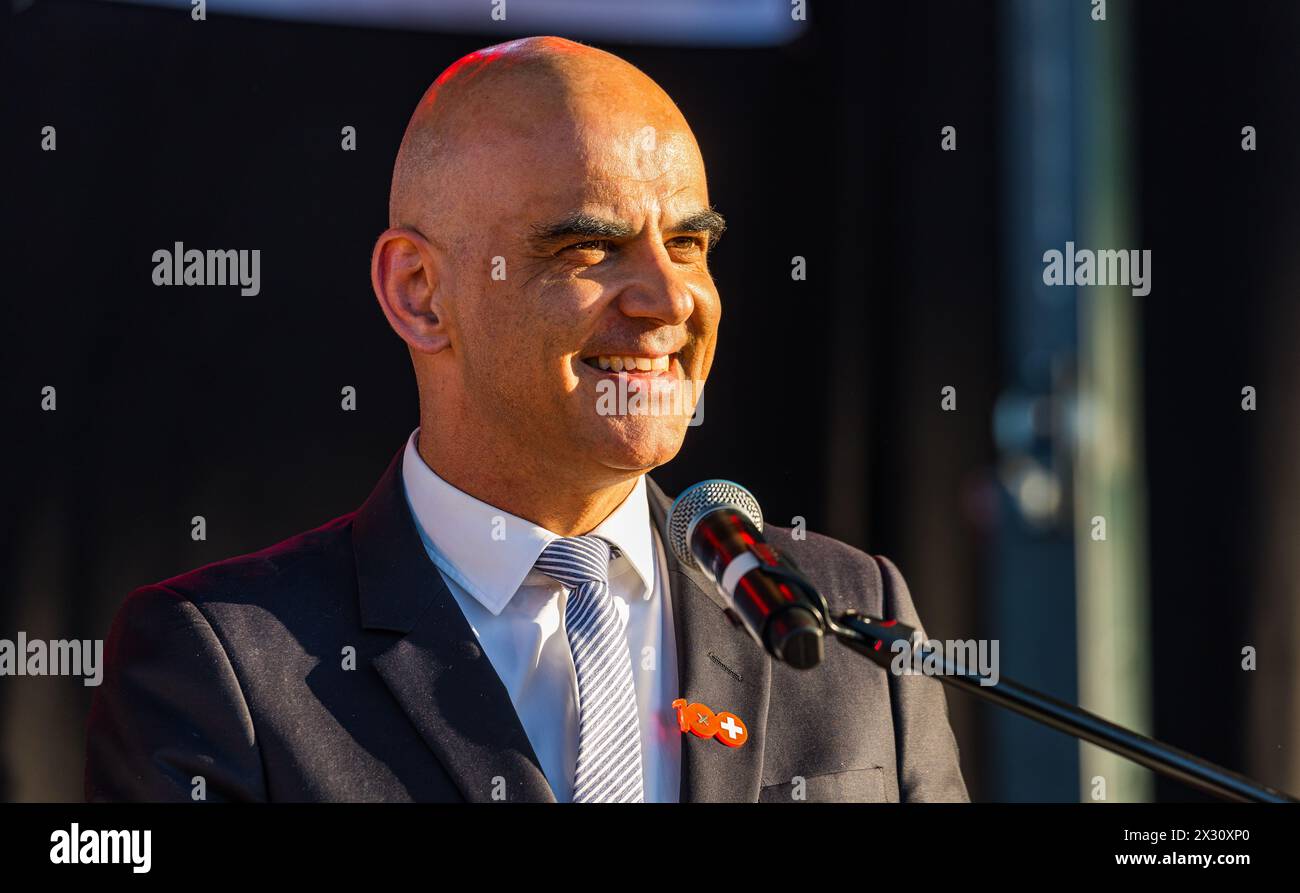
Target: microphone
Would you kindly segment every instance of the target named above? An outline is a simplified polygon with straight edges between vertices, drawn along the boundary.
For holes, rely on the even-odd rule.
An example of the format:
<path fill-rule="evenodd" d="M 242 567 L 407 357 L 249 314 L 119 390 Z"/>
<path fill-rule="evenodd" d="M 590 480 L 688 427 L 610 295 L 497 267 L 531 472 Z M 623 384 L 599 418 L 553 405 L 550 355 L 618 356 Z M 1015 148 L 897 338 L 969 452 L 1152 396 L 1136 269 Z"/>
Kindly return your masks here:
<path fill-rule="evenodd" d="M 823 657 L 823 612 L 816 606 L 825 603 L 789 560 L 780 557 L 762 537 L 762 512 L 753 494 L 734 482 L 716 479 L 700 482 L 686 489 L 674 501 L 667 517 L 668 535 L 674 552 L 680 563 L 700 570 L 719 590 L 750 631 L 772 657 L 800 670 L 818 665 Z"/>

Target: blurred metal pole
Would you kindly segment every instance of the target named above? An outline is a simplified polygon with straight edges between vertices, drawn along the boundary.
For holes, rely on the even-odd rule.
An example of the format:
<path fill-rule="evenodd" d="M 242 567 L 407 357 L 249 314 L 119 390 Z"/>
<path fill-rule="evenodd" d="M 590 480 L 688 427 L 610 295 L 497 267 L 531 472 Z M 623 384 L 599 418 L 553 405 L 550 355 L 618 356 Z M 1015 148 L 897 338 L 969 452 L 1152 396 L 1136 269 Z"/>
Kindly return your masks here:
<path fill-rule="evenodd" d="M 995 407 L 994 428 L 1001 495 L 989 628 L 1001 641 L 1002 668 L 1032 687 L 1068 702 L 1076 702 L 1076 630 L 1074 546 L 1070 508 L 1073 452 L 1069 420 L 1072 409 L 1077 328 L 1074 288 L 1044 284 L 1042 255 L 1049 248 L 1061 249 L 1077 236 L 1075 102 L 1072 66 L 1078 23 L 1073 5 L 1025 0 L 1011 0 L 1001 8 L 1004 55 L 1000 153 L 1003 159 L 1004 387 Z M 990 718 L 994 800 L 1033 801 L 1077 801 L 1078 748 L 1075 741 L 1012 713 Z"/>
<path fill-rule="evenodd" d="M 1152 298 L 1133 296 L 1130 286 L 1109 285 L 1077 289 L 1078 327 L 1078 429 L 1074 484 L 1074 526 L 1076 547 L 1079 704 L 1087 710 L 1144 734 L 1151 735 L 1149 598 L 1142 434 L 1142 389 L 1139 302 Z M 1107 21 L 1087 21 L 1076 27 L 1078 38 L 1074 80 L 1081 118 L 1076 133 L 1081 245 L 1095 249 L 1137 249 L 1138 230 L 1133 220 L 1131 167 L 1135 133 L 1126 98 L 1134 91 L 1129 77 L 1128 36 L 1133 23 L 1124 4 L 1109 4 Z M 1106 801 L 1149 801 L 1154 791 L 1153 773 L 1095 745 L 1080 743 L 1080 786 L 1082 799 L 1091 802 L 1104 781 Z M 1094 518 L 1105 518 L 1105 540 L 1094 539 Z"/>

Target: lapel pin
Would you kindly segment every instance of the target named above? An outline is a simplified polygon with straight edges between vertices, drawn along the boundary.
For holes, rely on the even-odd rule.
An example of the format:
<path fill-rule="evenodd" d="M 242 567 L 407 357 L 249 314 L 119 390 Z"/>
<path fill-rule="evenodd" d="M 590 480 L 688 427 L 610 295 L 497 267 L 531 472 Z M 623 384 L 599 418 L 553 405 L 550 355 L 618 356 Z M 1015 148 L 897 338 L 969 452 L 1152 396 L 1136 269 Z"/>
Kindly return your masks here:
<path fill-rule="evenodd" d="M 748 730 L 742 720 L 735 714 L 727 711 L 715 712 L 705 705 L 698 702 L 688 703 L 683 697 L 672 701 L 672 707 L 676 713 L 679 727 L 683 733 L 689 732 L 700 738 L 714 738 L 728 747 L 739 747 L 748 740 Z"/>

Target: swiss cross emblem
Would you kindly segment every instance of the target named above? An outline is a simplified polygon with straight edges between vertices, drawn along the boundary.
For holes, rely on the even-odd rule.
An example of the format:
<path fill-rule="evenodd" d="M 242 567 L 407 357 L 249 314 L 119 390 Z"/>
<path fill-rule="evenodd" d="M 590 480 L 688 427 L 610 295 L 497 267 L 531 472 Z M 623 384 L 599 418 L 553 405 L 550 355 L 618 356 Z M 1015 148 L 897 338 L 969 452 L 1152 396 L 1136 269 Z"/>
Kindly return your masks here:
<path fill-rule="evenodd" d="M 737 747 L 745 743 L 748 737 L 748 732 L 743 722 L 735 714 L 728 712 L 717 713 L 719 728 L 715 736 L 720 742 L 728 746 Z"/>

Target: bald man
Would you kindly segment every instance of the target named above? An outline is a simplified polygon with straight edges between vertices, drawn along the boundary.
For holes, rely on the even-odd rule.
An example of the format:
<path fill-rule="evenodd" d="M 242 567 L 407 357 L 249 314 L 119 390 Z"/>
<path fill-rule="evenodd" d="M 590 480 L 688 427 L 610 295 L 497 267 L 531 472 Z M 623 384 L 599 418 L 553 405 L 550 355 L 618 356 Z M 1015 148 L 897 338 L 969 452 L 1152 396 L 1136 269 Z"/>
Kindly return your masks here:
<path fill-rule="evenodd" d="M 713 359 L 722 305 L 707 260 L 725 225 L 710 203 L 701 151 L 677 106 L 648 76 L 610 53 L 546 36 L 489 47 L 454 62 L 430 87 L 412 115 L 393 169 L 389 226 L 373 246 L 372 282 L 381 310 L 410 353 L 419 393 L 419 425 L 359 510 L 283 543 L 139 589 L 124 602 L 110 634 L 105 682 L 97 691 L 88 727 L 86 793 L 91 800 L 684 802 L 967 800 L 941 685 L 934 679 L 889 674 L 845 649 L 830 648 L 821 667 L 805 672 L 772 662 L 754 639 L 733 623 L 716 588 L 664 548 L 668 498 L 646 475 L 676 455 Z M 852 609 L 921 626 L 894 565 L 823 537 L 769 528 L 771 542 L 796 560 L 837 610 Z"/>

